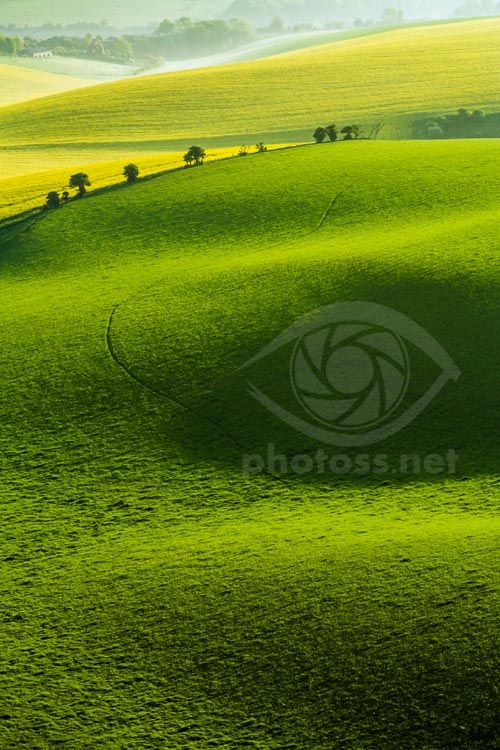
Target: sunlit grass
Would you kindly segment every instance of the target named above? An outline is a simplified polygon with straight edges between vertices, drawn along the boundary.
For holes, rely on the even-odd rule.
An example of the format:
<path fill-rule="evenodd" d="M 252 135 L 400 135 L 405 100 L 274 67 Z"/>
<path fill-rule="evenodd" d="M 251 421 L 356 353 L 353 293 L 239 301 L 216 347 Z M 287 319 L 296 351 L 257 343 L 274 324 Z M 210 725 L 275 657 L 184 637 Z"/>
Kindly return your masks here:
<path fill-rule="evenodd" d="M 500 19 L 489 19 L 441 26 L 426 26 L 381 33 L 258 61 L 104 84 L 98 96 L 95 89 L 82 90 L 6 109 L 3 113 L 0 135 L 5 145 L 73 143 L 89 142 L 113 145 L 131 141 L 163 150 L 178 139 L 261 137 L 268 140 L 297 141 L 307 139 L 318 124 L 356 121 L 368 127 L 379 119 L 425 111 L 456 109 L 461 106 L 479 107 L 491 111 L 499 106 L 497 72 L 500 61 L 500 50 L 497 43 Z"/>
<path fill-rule="evenodd" d="M 58 162 L 66 160 L 69 166 L 15 177 L 0 179 L 0 219 L 43 205 L 49 191 L 57 191 L 61 193 L 67 189 L 72 196 L 76 192 L 69 189 L 69 178 L 72 173 L 82 171 L 88 174 L 91 181 L 89 191 L 124 182 L 123 169 L 126 163 L 135 162 L 140 170 L 140 177 L 151 175 L 167 170 L 176 169 L 185 165 L 182 152 L 144 156 L 140 154 L 131 157 L 130 152 L 123 151 L 123 156 L 121 160 L 82 164 L 75 161 L 81 155 L 77 149 L 70 149 L 64 151 Z M 207 149 L 206 162 L 238 156 L 239 147 Z M 286 147 L 291 144 L 276 144 L 268 146 L 269 150 Z M 33 152 L 30 150 L 28 165 L 33 164 Z M 249 146 L 249 153 L 255 152 L 255 146 Z"/>
<path fill-rule="evenodd" d="M 4 59 L 0 57 L 0 106 L 8 105 L 53 94 L 91 85 L 91 81 L 74 79 L 67 76 L 57 75 L 39 70 L 32 70 L 25 67 L 15 67 L 5 63 Z M 14 59 L 9 58 L 9 62 Z"/>

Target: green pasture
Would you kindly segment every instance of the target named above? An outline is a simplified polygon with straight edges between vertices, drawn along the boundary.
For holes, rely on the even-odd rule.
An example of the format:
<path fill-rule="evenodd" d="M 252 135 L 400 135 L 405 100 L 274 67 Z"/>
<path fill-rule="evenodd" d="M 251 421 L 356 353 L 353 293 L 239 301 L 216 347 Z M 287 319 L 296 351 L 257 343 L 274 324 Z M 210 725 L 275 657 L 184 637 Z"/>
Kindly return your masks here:
<path fill-rule="evenodd" d="M 383 750 L 493 750 L 498 747 L 498 473 L 499 467 L 497 334 L 500 321 L 500 278 L 497 238 L 500 146 L 494 141 L 427 142 L 356 142 L 307 146 L 210 164 L 75 201 L 17 232 L 0 234 L 0 365 L 4 396 L 0 404 L 1 533 L 0 744 L 2 748 L 134 749 Z M 292 323 L 318 307 L 352 299 L 384 304 L 414 319 L 447 350 L 462 372 L 408 428 L 366 453 L 441 453 L 454 448 L 460 456 L 455 475 L 243 475 L 242 456 L 264 451 L 269 442 L 288 456 L 313 450 L 312 442 L 265 412 L 248 394 L 248 377 L 290 403 L 288 370 L 278 359 L 243 374 L 237 370 Z M 410 397 L 426 391 L 431 373 L 412 350 Z"/>

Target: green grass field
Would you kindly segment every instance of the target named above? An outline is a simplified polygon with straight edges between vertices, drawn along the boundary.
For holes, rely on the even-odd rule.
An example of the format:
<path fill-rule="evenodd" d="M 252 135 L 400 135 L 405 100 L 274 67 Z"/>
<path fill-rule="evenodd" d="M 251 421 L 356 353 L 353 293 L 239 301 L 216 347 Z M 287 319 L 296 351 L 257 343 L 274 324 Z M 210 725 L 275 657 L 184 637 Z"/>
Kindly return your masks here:
<path fill-rule="evenodd" d="M 69 180 L 72 173 L 82 171 L 88 175 L 91 182 L 90 191 L 117 185 L 125 181 L 123 171 L 125 164 L 130 162 L 129 153 L 123 149 L 121 153 L 114 154 L 122 159 L 89 163 L 80 163 L 75 167 L 75 159 L 84 155 L 79 151 L 75 152 L 70 151 L 62 154 L 61 162 L 67 161 L 67 166 L 51 169 L 54 163 L 54 153 L 47 155 L 38 164 L 39 169 L 46 165 L 45 170 L 33 174 L 29 173 L 10 177 L 6 175 L 0 181 L 0 220 L 10 217 L 43 205 L 50 191 L 62 192 L 69 189 Z M 140 171 L 140 178 L 157 174 L 165 171 L 185 167 L 182 152 L 146 156 L 141 154 L 135 160 Z M 206 155 L 206 162 L 238 156 L 239 148 L 222 148 L 209 150 Z M 7 170 L 14 169 L 14 176 L 20 168 L 19 152 L 15 161 L 10 158 Z M 290 147 L 291 144 L 278 144 L 268 149 Z M 249 145 L 249 152 L 255 151 L 255 146 Z M 73 196 L 77 191 L 69 190 Z M 32 165 L 30 152 L 29 166 Z"/>
<path fill-rule="evenodd" d="M 350 143 L 299 148 L 209 164 L 69 204 L 16 234 L 0 234 L 0 363 L 5 397 L 0 404 L 2 529 L 0 715 L 2 748 L 189 750 L 252 748 L 260 750 L 493 750 L 498 748 L 498 532 L 498 328 L 500 321 L 498 242 L 499 143 L 493 141 Z M 388 305 L 418 321 L 450 354 L 462 372 L 410 426 L 382 445 L 384 454 L 459 452 L 456 476 L 243 476 L 241 454 L 259 451 L 270 441 L 287 456 L 312 450 L 309 440 L 272 417 L 247 394 L 246 376 L 235 371 L 296 320 L 319 306 L 356 299 Z M 285 399 L 288 371 L 273 360 L 253 375 Z M 412 363 L 411 396 L 427 390 L 428 367 Z"/>
<path fill-rule="evenodd" d="M 491 111 L 499 107 L 496 72 L 500 59 L 497 42 L 500 19 L 488 20 L 398 30 L 346 41 L 258 61 L 104 84 L 99 91 L 92 88 L 16 105 L 3 109 L 0 136 L 3 144 L 16 147 L 88 146 L 116 148 L 119 144 L 135 144 L 136 149 L 179 150 L 189 141 L 203 139 L 208 147 L 231 145 L 256 139 L 271 142 L 296 142 L 311 138 L 311 131 L 320 123 L 355 121 L 368 126 L 387 117 L 388 125 L 382 136 L 404 135 L 416 113 L 454 110 L 461 106 L 476 107 Z"/>

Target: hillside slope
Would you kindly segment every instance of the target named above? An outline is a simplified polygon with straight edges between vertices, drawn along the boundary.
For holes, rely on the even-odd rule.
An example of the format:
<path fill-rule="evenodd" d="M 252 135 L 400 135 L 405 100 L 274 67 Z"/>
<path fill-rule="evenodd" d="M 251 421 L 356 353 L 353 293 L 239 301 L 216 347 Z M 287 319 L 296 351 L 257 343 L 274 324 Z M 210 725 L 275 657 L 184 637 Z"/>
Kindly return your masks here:
<path fill-rule="evenodd" d="M 258 750 L 361 748 L 372 750 L 494 750 L 497 746 L 498 708 L 498 510 L 498 332 L 500 325 L 498 242 L 499 144 L 480 142 L 368 143 L 313 146 L 206 165 L 67 205 L 2 244 L 0 254 L 0 364 L 5 397 L 0 404 L 2 493 L 0 499 L 2 652 L 9 660 L 0 673 L 4 747 L 82 749 L 94 746 L 145 750 L 252 747 Z M 287 457 L 319 447 L 268 412 L 248 394 L 248 378 L 291 404 L 289 369 L 274 358 L 251 371 L 236 371 L 285 329 L 317 307 L 353 300 L 382 304 L 411 317 L 445 348 L 462 372 L 410 426 L 367 452 L 388 454 L 394 461 L 401 453 L 436 454 L 453 448 L 461 455 L 456 475 L 365 475 L 330 473 L 246 476 L 242 472 L 242 455 L 262 452 L 270 442 Z M 429 387 L 430 368 L 419 363 L 416 345 L 412 354 L 410 397 L 418 397 Z"/>
<path fill-rule="evenodd" d="M 83 22 L 99 23 L 102 19 L 121 28 L 134 24 L 141 26 L 172 17 L 176 18 L 193 10 L 189 0 L 145 0 L 140 6 L 132 0 L 88 0 L 83 4 L 75 0 L 69 0 L 58 9 L 57 20 L 63 24 Z M 53 5 L 47 0 L 3 0 L 2 5 L 3 16 L 6 23 L 25 24 L 29 26 L 38 25 L 54 21 Z M 215 10 L 221 10 L 227 6 L 225 0 L 196 0 L 196 14 L 202 16 Z"/>
<path fill-rule="evenodd" d="M 0 220 L 43 206 L 50 191 L 62 192 L 68 189 L 72 196 L 76 194 L 75 189 L 70 189 L 69 183 L 70 175 L 77 171 L 82 171 L 88 175 L 91 183 L 89 191 L 122 184 L 125 180 L 123 173 L 125 164 L 130 163 L 130 153 L 124 150 L 120 153 L 114 154 L 116 160 L 90 163 L 80 163 L 75 167 L 75 161 L 85 156 L 86 150 L 70 149 L 51 153 L 43 158 L 38 158 L 35 166 L 42 171 L 33 173 L 29 172 L 32 162 L 28 162 L 29 166 L 23 166 L 23 159 L 19 156 L 26 156 L 17 152 L 14 163 L 10 159 L 0 183 Z M 137 155 L 134 160 L 138 167 L 140 179 L 175 169 L 183 168 L 185 164 L 182 152 L 171 152 L 164 154 L 159 153 L 153 156 Z M 205 163 L 220 159 L 232 158 L 238 156 L 238 148 L 231 148 L 212 149 L 206 152 Z M 15 176 L 19 170 L 28 174 L 9 177 L 11 170 Z M 67 164 L 56 169 L 52 168 L 54 163 Z"/>
<path fill-rule="evenodd" d="M 496 71 L 500 63 L 500 53 L 497 43 L 500 18 L 440 26 L 420 27 L 373 35 L 253 62 L 103 84 L 96 103 L 96 89 L 74 92 L 7 108 L 3 113 L 0 134 L 3 143 L 10 145 L 94 142 L 100 144 L 133 143 L 157 148 L 182 147 L 189 140 L 203 138 L 209 146 L 255 137 L 291 142 L 311 138 L 311 130 L 320 123 L 357 121 L 369 125 L 384 118 L 425 111 L 454 109 L 461 106 L 479 107 L 490 110 L 498 106 Z"/>
<path fill-rule="evenodd" d="M 89 86 L 92 82 L 28 69 L 0 64 L 0 106 L 6 105 L 38 98 L 83 87 Z"/>

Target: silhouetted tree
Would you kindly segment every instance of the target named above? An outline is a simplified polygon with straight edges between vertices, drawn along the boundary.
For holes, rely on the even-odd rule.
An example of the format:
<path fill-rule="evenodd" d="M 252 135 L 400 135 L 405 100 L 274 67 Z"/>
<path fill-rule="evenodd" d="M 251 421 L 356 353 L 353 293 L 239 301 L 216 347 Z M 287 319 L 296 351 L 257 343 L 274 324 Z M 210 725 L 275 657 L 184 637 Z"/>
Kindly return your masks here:
<path fill-rule="evenodd" d="M 57 209 L 60 205 L 60 197 L 58 191 L 52 191 L 48 193 L 46 200 L 46 204 L 49 209 Z"/>
<path fill-rule="evenodd" d="M 327 130 L 323 127 L 318 127 L 315 131 L 313 135 L 314 139 L 315 139 L 316 143 L 323 143 L 327 136 Z"/>
<path fill-rule="evenodd" d="M 247 156 L 249 152 L 247 146 L 241 146 L 239 152 L 238 151 L 238 156 Z"/>
<path fill-rule="evenodd" d="M 337 141 L 338 137 L 337 129 L 335 124 L 334 124 L 327 126 L 325 129 L 327 134 L 330 141 L 330 142 L 334 142 Z"/>
<path fill-rule="evenodd" d="M 260 153 L 267 152 L 267 146 L 262 142 L 255 144 L 256 151 Z"/>
<path fill-rule="evenodd" d="M 62 194 L 62 199 L 64 203 L 67 203 L 69 200 L 70 196 L 69 192 L 65 190 Z"/>
<path fill-rule="evenodd" d="M 202 147 L 198 146 L 191 146 L 187 153 L 183 157 L 187 165 L 190 166 L 194 163 L 197 166 L 203 165 L 206 157 L 206 152 Z"/>
<path fill-rule="evenodd" d="M 127 179 L 127 182 L 132 183 L 136 182 L 139 174 L 139 169 L 137 165 L 132 163 L 129 163 L 124 167 L 123 174 Z"/>
<path fill-rule="evenodd" d="M 72 175 L 70 179 L 69 186 L 73 188 L 77 188 L 81 197 L 83 197 L 86 193 L 86 187 L 89 187 L 91 184 L 88 175 L 84 173 L 77 173 Z"/>

